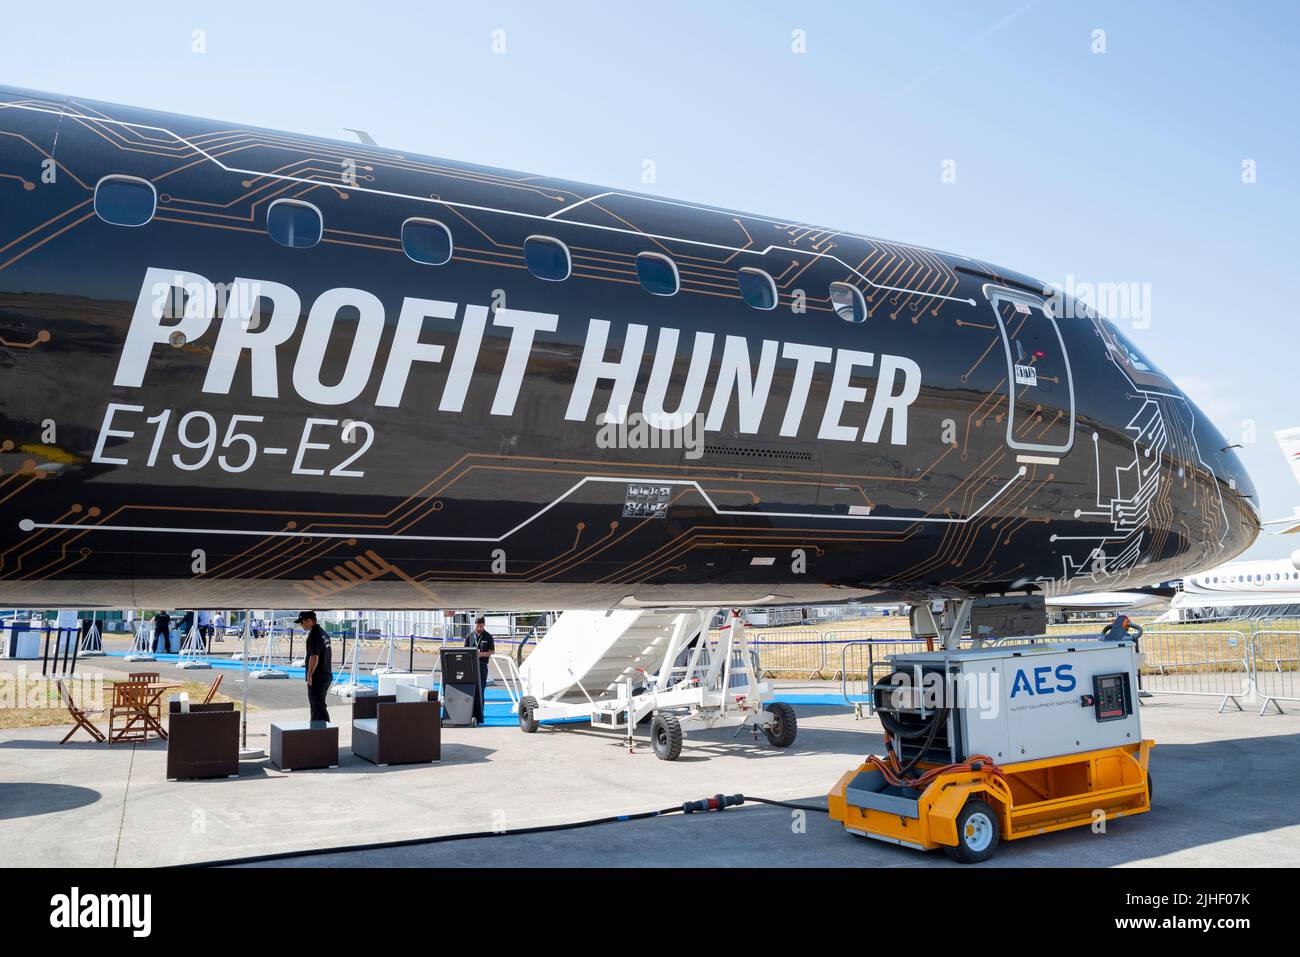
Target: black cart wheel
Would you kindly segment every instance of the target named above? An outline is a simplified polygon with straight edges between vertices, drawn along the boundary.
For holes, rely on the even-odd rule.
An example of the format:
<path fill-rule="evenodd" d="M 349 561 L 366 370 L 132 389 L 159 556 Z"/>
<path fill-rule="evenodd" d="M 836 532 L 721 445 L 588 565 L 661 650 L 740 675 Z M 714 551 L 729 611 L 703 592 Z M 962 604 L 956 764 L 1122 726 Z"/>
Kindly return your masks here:
<path fill-rule="evenodd" d="M 535 715 L 537 704 L 536 698 L 530 696 L 524 696 L 520 701 L 518 713 L 518 720 L 520 728 L 524 733 L 536 733 L 539 727 L 539 722 Z"/>
<path fill-rule="evenodd" d="M 670 761 L 675 760 L 680 756 L 683 743 L 683 734 L 678 720 L 675 716 L 665 713 L 656 713 L 651 723 L 650 736 L 655 755 L 662 760 Z"/>
<path fill-rule="evenodd" d="M 1149 771 L 1147 775 L 1148 802 L 1149 806 L 1153 806 L 1154 794 L 1152 777 Z"/>
<path fill-rule="evenodd" d="M 773 746 L 782 748 L 789 747 L 795 740 L 797 733 L 797 718 L 793 707 L 787 703 L 775 702 L 767 705 L 767 710 L 772 716 L 771 722 L 763 730 L 768 740 Z"/>
<path fill-rule="evenodd" d="M 956 821 L 958 843 L 956 847 L 944 847 L 945 853 L 951 858 L 962 863 L 980 863 L 990 858 L 1000 842 L 1000 829 L 997 812 L 983 800 L 972 798 L 966 802 Z"/>

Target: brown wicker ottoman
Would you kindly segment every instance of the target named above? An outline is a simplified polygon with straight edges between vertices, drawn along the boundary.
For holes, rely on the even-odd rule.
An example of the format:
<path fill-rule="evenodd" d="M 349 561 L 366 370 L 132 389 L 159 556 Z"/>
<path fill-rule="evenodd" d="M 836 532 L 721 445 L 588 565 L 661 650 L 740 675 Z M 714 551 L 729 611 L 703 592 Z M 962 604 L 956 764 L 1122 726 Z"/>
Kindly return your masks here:
<path fill-rule="evenodd" d="M 270 761 L 280 770 L 287 771 L 338 767 L 338 726 L 322 722 L 302 721 L 296 722 L 272 723 L 271 730 Z"/>

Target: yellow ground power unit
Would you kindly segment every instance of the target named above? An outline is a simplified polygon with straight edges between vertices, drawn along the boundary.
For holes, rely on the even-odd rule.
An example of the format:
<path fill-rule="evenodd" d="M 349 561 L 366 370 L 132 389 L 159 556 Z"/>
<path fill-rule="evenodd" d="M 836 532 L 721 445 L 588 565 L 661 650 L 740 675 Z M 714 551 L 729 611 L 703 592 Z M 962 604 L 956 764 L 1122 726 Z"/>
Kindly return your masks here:
<path fill-rule="evenodd" d="M 1141 739 L 1137 694 L 1135 650 L 1131 642 L 1082 641 L 1076 644 L 1002 646 L 898 655 L 888 659 L 889 672 L 872 685 L 873 704 L 885 730 L 886 753 L 844 774 L 829 795 L 830 815 L 852 833 L 923 850 L 942 848 L 956 860 L 971 863 L 987 860 L 1001 842 L 1149 811 L 1150 805 L 1149 753 L 1155 742 Z"/>

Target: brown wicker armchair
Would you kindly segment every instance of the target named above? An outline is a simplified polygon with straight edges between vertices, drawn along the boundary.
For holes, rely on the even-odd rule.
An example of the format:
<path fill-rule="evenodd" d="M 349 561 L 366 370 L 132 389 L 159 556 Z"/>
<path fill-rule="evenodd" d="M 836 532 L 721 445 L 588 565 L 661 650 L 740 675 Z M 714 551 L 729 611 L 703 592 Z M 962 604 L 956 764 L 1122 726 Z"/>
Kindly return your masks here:
<path fill-rule="evenodd" d="M 378 765 L 430 762 L 440 760 L 441 705 L 435 692 L 399 686 L 397 695 L 365 696 L 354 699 L 352 710 L 352 753 Z"/>

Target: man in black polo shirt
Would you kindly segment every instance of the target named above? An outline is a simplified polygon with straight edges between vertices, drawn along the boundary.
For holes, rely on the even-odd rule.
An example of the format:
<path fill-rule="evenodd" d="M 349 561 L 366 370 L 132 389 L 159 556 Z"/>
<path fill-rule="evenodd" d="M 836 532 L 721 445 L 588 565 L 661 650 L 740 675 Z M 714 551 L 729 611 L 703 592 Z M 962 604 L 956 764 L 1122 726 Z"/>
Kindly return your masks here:
<path fill-rule="evenodd" d="M 481 616 L 476 618 L 474 631 L 466 638 L 465 648 L 477 648 L 481 680 L 481 688 L 485 691 L 488 681 L 488 662 L 495 649 L 493 636 L 485 628 L 485 618 Z"/>
<path fill-rule="evenodd" d="M 302 611 L 295 621 L 306 631 L 306 677 L 311 721 L 329 722 L 329 716 L 326 704 L 326 694 L 332 680 L 332 656 L 329 635 L 318 625 L 315 611 Z"/>

